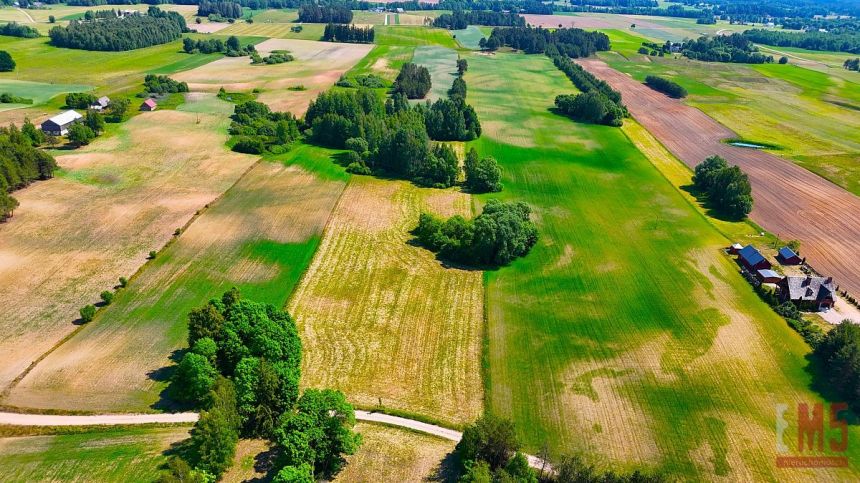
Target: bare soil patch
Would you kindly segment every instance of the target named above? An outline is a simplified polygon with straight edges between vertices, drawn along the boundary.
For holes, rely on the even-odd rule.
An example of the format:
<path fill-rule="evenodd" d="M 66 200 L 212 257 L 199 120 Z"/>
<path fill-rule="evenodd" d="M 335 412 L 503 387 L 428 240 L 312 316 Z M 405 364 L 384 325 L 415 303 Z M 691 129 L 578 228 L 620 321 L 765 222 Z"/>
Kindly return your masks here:
<path fill-rule="evenodd" d="M 854 293 L 860 293 L 860 235 L 860 198 L 830 182 L 790 162 L 760 150 L 740 148 L 726 144 L 720 141 L 737 135 L 700 111 L 652 90 L 628 76 L 611 68 L 602 61 L 595 59 L 579 60 L 581 65 L 622 92 L 624 100 L 634 117 L 656 137 L 671 152 L 691 168 L 709 156 L 716 154 L 741 167 L 750 177 L 755 205 L 750 217 L 761 226 L 785 239 L 797 239 L 801 241 L 804 255 L 817 270 L 834 277 L 838 284 Z"/>

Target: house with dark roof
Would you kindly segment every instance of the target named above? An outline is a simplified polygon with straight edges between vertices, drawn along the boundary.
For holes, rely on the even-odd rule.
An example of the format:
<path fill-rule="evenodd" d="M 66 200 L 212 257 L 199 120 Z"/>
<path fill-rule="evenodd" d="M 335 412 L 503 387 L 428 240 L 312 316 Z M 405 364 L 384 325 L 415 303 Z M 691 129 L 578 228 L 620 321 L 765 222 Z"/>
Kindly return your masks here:
<path fill-rule="evenodd" d="M 140 106 L 140 110 L 143 111 L 152 111 L 156 110 L 157 106 L 157 103 L 152 99 L 146 99 Z"/>
<path fill-rule="evenodd" d="M 779 283 L 783 277 L 775 271 L 768 269 L 757 270 L 756 275 L 757 279 L 762 283 Z"/>
<path fill-rule="evenodd" d="M 738 252 L 738 259 L 743 266 L 748 270 L 753 273 L 757 272 L 758 270 L 769 269 L 771 268 L 771 263 L 752 245 L 748 245 Z"/>
<path fill-rule="evenodd" d="M 802 261 L 799 255 L 796 254 L 790 247 L 784 247 L 779 249 L 777 257 L 778 261 L 783 265 L 799 265 Z"/>
<path fill-rule="evenodd" d="M 779 295 L 782 302 L 791 301 L 801 310 L 819 311 L 831 308 L 835 302 L 835 288 L 832 277 L 815 277 L 808 275 L 806 276 L 788 276 L 781 280 L 778 285 L 780 290 Z"/>
<path fill-rule="evenodd" d="M 59 136 L 63 136 L 68 134 L 68 130 L 71 125 L 81 120 L 83 116 L 74 110 L 68 110 L 41 123 L 41 130 L 48 135 Z"/>

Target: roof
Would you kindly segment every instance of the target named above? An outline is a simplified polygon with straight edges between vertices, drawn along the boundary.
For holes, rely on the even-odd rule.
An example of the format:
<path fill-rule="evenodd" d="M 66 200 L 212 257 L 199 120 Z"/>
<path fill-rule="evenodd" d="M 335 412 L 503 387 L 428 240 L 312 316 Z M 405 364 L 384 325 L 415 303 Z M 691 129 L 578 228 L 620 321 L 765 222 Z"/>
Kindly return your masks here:
<path fill-rule="evenodd" d="M 150 107 L 155 107 L 157 106 L 156 102 L 152 99 L 147 99 L 142 103 Z"/>
<path fill-rule="evenodd" d="M 789 297 L 791 300 L 814 301 L 818 301 L 826 297 L 831 297 L 834 291 L 834 285 L 831 278 L 805 276 L 789 276 L 784 279 L 789 291 Z"/>
<path fill-rule="evenodd" d="M 766 260 L 762 254 L 752 245 L 748 245 L 738 252 L 741 259 L 742 259 L 751 266 L 754 266 Z"/>
<path fill-rule="evenodd" d="M 66 125 L 77 120 L 82 118 L 82 115 L 73 110 L 69 110 L 64 112 L 49 119 L 48 121 L 52 122 L 60 126 Z"/>
<path fill-rule="evenodd" d="M 110 100 L 108 96 L 103 96 L 99 98 L 92 104 L 97 105 L 95 104 L 105 107 L 110 104 Z"/>
<path fill-rule="evenodd" d="M 780 248 L 778 252 L 780 256 L 784 259 L 789 259 L 794 258 L 799 256 L 790 248 L 788 247 L 782 247 L 784 248 Z"/>
<path fill-rule="evenodd" d="M 734 249 L 740 250 L 744 247 L 740 244 L 738 243 L 734 243 L 730 246 Z"/>
<path fill-rule="evenodd" d="M 766 278 L 782 278 L 782 276 L 776 272 L 772 270 L 768 269 L 762 269 L 757 271 L 757 272 L 761 277 Z"/>

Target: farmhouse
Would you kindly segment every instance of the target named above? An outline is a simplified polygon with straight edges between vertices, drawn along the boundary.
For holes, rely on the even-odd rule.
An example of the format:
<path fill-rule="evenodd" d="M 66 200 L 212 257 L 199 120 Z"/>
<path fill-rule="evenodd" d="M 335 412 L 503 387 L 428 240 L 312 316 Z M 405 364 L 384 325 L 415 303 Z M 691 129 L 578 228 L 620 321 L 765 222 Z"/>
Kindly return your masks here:
<path fill-rule="evenodd" d="M 70 126 L 74 123 L 82 119 L 82 115 L 73 110 L 68 110 L 43 122 L 41 125 L 41 130 L 49 135 L 58 136 L 63 136 L 67 134 Z"/>
<path fill-rule="evenodd" d="M 157 106 L 157 103 L 152 99 L 146 99 L 140 106 L 140 110 L 143 111 L 152 111 L 156 110 Z"/>
<path fill-rule="evenodd" d="M 787 247 L 782 247 L 778 252 L 777 258 L 782 265 L 798 265 L 802 262 L 800 256 L 795 253 L 791 248 Z"/>
<path fill-rule="evenodd" d="M 749 271 L 754 273 L 759 270 L 770 269 L 771 265 L 769 261 L 752 245 L 748 245 L 738 252 L 738 259 L 743 266 Z"/>
<path fill-rule="evenodd" d="M 768 269 L 757 270 L 756 275 L 757 279 L 762 283 L 779 283 L 783 277 L 775 271 Z"/>
<path fill-rule="evenodd" d="M 102 96 L 90 105 L 90 109 L 98 111 L 101 111 L 108 107 L 110 103 L 110 99 L 106 96 Z"/>
<path fill-rule="evenodd" d="M 780 293 L 780 299 L 783 301 L 790 301 L 803 310 L 812 310 L 816 311 L 830 308 L 834 305 L 835 299 L 834 293 L 835 289 L 832 277 L 824 278 L 825 277 L 802 276 L 787 276 L 779 283 Z"/>

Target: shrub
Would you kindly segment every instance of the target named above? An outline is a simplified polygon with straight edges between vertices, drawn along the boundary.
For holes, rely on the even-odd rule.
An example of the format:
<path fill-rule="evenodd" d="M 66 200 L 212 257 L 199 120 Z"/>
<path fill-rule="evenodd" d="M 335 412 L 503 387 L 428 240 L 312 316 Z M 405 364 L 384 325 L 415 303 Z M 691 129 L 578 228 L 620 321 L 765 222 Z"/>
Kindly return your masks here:
<path fill-rule="evenodd" d="M 101 292 L 100 297 L 102 301 L 103 301 L 105 305 L 110 305 L 112 302 L 114 297 L 114 293 L 106 290 L 106 291 Z"/>
<path fill-rule="evenodd" d="M 119 283 L 120 287 L 124 288 L 127 287 L 128 283 L 128 281 L 126 277 L 119 277 Z"/>
<path fill-rule="evenodd" d="M 83 307 L 79 310 L 81 320 L 85 323 L 91 322 L 95 316 L 96 312 L 96 307 L 90 304 Z"/>
<path fill-rule="evenodd" d="M 149 252 L 148 257 L 150 259 L 155 259 L 157 255 L 157 252 L 154 250 L 153 250 Z"/>

